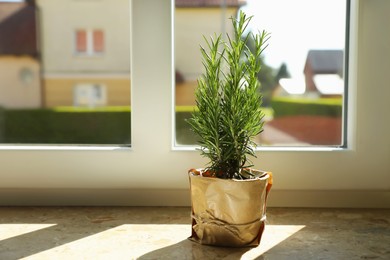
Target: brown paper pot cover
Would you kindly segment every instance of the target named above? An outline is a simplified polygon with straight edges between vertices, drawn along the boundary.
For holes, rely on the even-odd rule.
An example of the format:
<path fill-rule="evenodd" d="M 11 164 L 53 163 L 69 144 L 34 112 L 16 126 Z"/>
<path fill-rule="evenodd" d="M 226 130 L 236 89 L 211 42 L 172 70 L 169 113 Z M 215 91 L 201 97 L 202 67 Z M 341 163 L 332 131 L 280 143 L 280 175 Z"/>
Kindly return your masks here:
<path fill-rule="evenodd" d="M 191 192 L 192 214 L 192 234 L 190 239 L 201 244 L 236 247 L 249 246 L 258 246 L 264 229 L 266 214 L 266 202 L 267 196 L 272 184 L 272 176 L 270 172 L 251 170 L 260 173 L 264 173 L 261 178 L 246 180 L 231 180 L 207 177 L 193 174 L 190 170 L 189 175 Z"/>

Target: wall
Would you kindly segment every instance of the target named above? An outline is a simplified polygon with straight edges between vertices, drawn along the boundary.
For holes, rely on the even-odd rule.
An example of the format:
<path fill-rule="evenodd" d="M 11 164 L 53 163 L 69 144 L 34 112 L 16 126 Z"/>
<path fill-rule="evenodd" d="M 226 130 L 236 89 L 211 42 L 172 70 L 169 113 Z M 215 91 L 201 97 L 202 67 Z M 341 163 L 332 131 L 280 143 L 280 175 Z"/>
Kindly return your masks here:
<path fill-rule="evenodd" d="M 45 107 L 68 106 L 74 106 L 73 94 L 74 88 L 77 84 L 87 83 L 85 84 L 103 84 L 106 88 L 107 102 L 106 106 L 125 106 L 130 104 L 130 79 L 125 77 L 122 75 L 117 76 L 113 75 L 99 75 L 99 77 L 93 75 L 89 78 L 85 75 L 78 75 L 68 76 L 61 75 L 48 77 L 44 80 L 45 92 Z"/>
<path fill-rule="evenodd" d="M 175 68 L 181 72 L 186 80 L 196 80 L 203 69 L 200 52 L 200 45 L 206 46 L 203 36 L 204 35 L 207 39 L 216 33 L 223 35 L 222 28 L 225 28 L 226 32 L 232 35 L 232 26 L 229 17 L 236 17 L 237 8 L 228 8 L 227 7 L 223 26 L 222 23 L 222 13 L 221 8 L 175 8 L 175 43 Z"/>
<path fill-rule="evenodd" d="M 202 167 L 205 163 L 196 150 L 172 147 L 173 97 L 173 83 L 174 73 L 171 29 L 173 25 L 171 13 L 173 9 L 169 0 L 132 0 L 132 37 L 132 149 L 121 147 L 51 147 L 3 146 L 0 152 L 0 180 L 0 205 L 177 205 L 189 205 L 189 196 L 187 170 L 194 167 Z M 269 206 L 320 207 L 390 207 L 390 122 L 386 114 L 390 92 L 387 70 L 390 66 L 390 34 L 386 27 L 390 10 L 390 1 L 386 0 L 353 1 L 351 48 L 348 107 L 348 149 L 264 149 L 258 153 L 258 158 L 253 161 L 256 167 L 274 172 L 274 185 L 269 202 Z M 159 39 L 159 48 L 153 48 L 155 39 Z"/>
<path fill-rule="evenodd" d="M 43 64 L 45 73 L 74 72 L 88 71 L 99 72 L 122 72 L 128 74 L 130 70 L 129 55 L 130 36 L 129 17 L 129 0 L 117 0 L 113 2 L 108 0 L 88 1 L 36 0 L 41 18 L 41 28 L 43 56 Z M 75 55 L 75 29 L 103 29 L 104 33 L 105 51 L 103 55 L 95 57 L 79 56 Z"/>
<path fill-rule="evenodd" d="M 92 1 L 37 0 L 41 17 L 41 27 L 44 76 L 44 103 L 45 107 L 62 106 L 73 106 L 73 87 L 78 83 L 95 83 L 107 85 L 107 105 L 129 105 L 130 99 L 130 9 L 128 0 L 120 0 L 113 3 L 106 0 Z M 75 33 L 76 29 L 85 29 L 89 30 L 100 29 L 104 30 L 104 53 L 92 56 L 75 54 Z"/>
<path fill-rule="evenodd" d="M 40 66 L 37 60 L 27 56 L 2 56 L 0 59 L 0 106 L 11 108 L 32 108 L 41 106 Z M 31 77 L 25 83 L 20 79 L 20 74 L 22 70 L 27 70 L 31 72 Z"/>

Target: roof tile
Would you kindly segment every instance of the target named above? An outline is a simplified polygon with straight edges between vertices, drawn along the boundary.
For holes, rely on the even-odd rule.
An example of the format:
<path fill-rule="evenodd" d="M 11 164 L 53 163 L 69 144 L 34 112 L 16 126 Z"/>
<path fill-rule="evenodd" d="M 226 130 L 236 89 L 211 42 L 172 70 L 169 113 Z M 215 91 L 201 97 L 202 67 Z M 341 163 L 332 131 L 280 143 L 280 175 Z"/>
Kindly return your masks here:
<path fill-rule="evenodd" d="M 36 10 L 35 6 L 24 3 L 0 3 L 0 55 L 30 55 L 34 56 L 38 55 L 36 20 Z"/>

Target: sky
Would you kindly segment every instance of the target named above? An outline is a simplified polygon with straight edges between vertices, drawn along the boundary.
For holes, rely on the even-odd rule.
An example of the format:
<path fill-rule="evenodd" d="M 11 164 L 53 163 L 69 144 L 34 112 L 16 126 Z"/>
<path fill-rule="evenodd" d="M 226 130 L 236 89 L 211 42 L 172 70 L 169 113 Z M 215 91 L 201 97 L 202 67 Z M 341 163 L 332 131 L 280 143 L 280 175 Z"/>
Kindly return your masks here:
<path fill-rule="evenodd" d="M 271 33 L 271 37 L 268 48 L 264 52 L 265 62 L 272 67 L 279 68 L 282 63 L 285 62 L 292 77 L 303 77 L 303 69 L 307 53 L 311 49 L 344 49 L 345 41 L 345 29 L 346 5 L 345 0 L 247 0 L 247 5 L 242 9 L 249 15 L 255 15 L 252 19 L 251 26 L 255 32 L 265 30 Z"/>

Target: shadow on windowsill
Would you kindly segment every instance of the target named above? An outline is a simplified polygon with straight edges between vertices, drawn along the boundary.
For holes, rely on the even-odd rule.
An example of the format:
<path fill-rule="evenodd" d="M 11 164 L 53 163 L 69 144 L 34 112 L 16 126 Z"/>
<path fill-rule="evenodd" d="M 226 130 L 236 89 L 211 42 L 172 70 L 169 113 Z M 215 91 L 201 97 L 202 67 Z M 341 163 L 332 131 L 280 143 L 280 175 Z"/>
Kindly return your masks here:
<path fill-rule="evenodd" d="M 252 247 L 236 248 L 201 245 L 195 242 L 190 241 L 189 239 L 185 239 L 173 245 L 162 248 L 156 250 L 143 255 L 137 258 L 142 260 L 157 259 L 240 259 L 247 252 L 252 249 Z M 262 255 L 255 259 L 260 260 L 264 259 Z"/>

